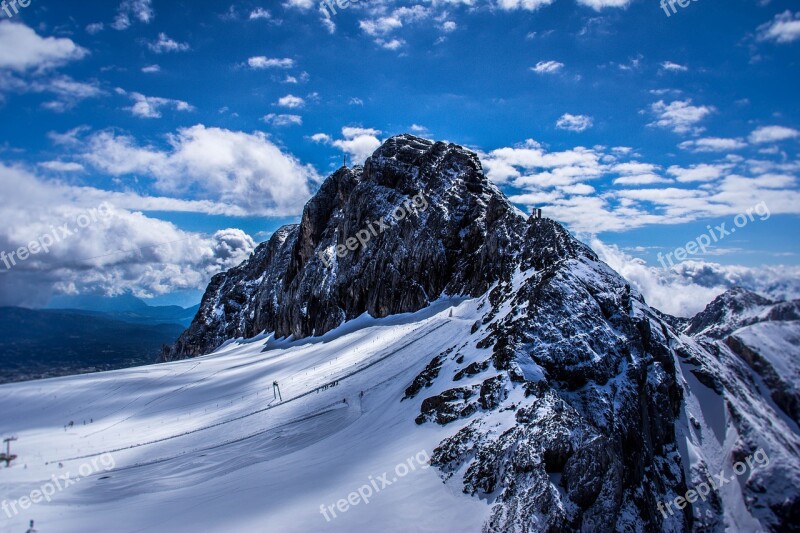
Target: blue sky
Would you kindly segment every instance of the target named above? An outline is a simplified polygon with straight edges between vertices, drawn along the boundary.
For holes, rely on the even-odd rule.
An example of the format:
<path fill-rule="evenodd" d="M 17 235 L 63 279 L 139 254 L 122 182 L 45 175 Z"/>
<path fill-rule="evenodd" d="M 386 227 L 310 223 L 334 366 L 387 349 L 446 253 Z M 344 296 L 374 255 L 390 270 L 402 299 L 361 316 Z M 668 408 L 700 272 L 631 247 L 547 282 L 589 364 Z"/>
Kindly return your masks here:
<path fill-rule="evenodd" d="M 94 221 L 51 249 L 7 267 L 0 262 L 0 305 L 43 305 L 55 293 L 131 291 L 159 303 L 194 303 L 212 274 L 235 265 L 280 225 L 297 221 L 303 205 L 346 154 L 359 163 L 387 137 L 406 132 L 468 146 L 479 153 L 488 175 L 526 212 L 535 205 L 595 246 L 611 264 L 631 265 L 660 289 L 647 296 L 666 299 L 676 278 L 684 291 L 718 290 L 723 285 L 760 276 L 757 286 L 783 286 L 800 272 L 798 249 L 800 113 L 799 107 L 800 11 L 792 1 L 698 0 L 668 16 L 656 0 L 449 0 L 421 2 L 363 0 L 331 14 L 309 0 L 222 3 L 149 0 L 62 2 L 31 0 L 30 5 L 0 16 L 0 184 L 5 225 L 0 231 L 0 249 L 10 252 L 107 201 L 115 216 Z M 669 273 L 659 268 L 657 253 L 666 253 L 760 203 L 770 212 Z"/>

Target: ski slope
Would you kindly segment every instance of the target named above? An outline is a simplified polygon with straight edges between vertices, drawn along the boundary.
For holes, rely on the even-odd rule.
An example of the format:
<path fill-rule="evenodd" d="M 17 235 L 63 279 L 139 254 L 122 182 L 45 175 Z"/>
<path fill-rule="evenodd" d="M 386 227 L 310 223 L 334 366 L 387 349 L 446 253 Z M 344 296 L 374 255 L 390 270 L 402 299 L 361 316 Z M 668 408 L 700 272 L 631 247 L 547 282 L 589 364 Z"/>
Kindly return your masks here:
<path fill-rule="evenodd" d="M 19 456 L 10 469 L 0 468 L 0 500 L 16 501 L 69 471 L 72 480 L 91 467 L 93 473 L 25 510 L 9 518 L 7 512 L 0 511 L 0 531 L 23 532 L 32 518 L 41 533 L 132 532 L 211 532 L 422 531 L 441 532 L 478 530 L 490 512 L 487 502 L 462 495 L 459 481 L 444 483 L 433 469 L 417 463 L 404 477 L 396 465 L 431 456 L 435 446 L 454 429 L 413 423 L 421 400 L 400 402 L 405 388 L 435 355 L 464 341 L 464 333 L 477 320 L 479 300 L 444 299 L 419 312 L 377 319 L 364 315 L 321 337 L 298 340 L 276 340 L 269 336 L 229 343 L 210 355 L 195 359 L 102 373 L 0 386 L 0 437 L 17 436 L 12 452 Z M 375 485 L 374 495 L 342 512 L 335 504 L 386 473 L 392 486 Z M 278 381 L 283 401 L 274 399 L 272 381 Z M 319 508 L 333 506 L 324 517 Z M 104 469 L 113 459 L 114 469 Z"/>

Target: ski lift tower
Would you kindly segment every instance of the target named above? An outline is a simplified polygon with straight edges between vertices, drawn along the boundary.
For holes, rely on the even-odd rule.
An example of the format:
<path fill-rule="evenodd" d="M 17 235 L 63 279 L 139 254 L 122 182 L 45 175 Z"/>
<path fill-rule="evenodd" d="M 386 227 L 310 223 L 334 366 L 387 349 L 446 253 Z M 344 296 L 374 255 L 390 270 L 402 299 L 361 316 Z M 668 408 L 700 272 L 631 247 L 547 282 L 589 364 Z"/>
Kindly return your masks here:
<path fill-rule="evenodd" d="M 17 456 L 11 454 L 10 449 L 10 443 L 17 440 L 17 437 L 10 437 L 3 440 L 6 447 L 6 453 L 0 453 L 0 462 L 5 461 L 7 469 L 10 465 L 11 461 L 17 458 Z"/>
<path fill-rule="evenodd" d="M 274 398 L 279 400 L 282 401 L 282 398 L 280 392 L 279 386 L 277 381 L 273 381 L 273 388 Z"/>

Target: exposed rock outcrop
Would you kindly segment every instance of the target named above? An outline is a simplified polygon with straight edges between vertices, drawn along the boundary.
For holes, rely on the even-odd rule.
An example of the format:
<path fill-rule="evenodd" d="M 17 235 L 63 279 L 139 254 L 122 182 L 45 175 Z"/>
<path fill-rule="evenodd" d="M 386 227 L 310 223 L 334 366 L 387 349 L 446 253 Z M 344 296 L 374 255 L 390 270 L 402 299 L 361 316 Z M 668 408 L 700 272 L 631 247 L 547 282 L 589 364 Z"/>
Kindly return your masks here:
<path fill-rule="evenodd" d="M 320 335 L 365 312 L 375 317 L 419 310 L 444 294 L 481 295 L 499 278 L 508 279 L 512 272 L 513 258 L 521 249 L 526 229 L 525 218 L 484 175 L 477 156 L 457 145 L 433 142 L 404 134 L 389 140 L 360 167 L 342 168 L 329 177 L 305 207 L 300 224 L 283 227 L 244 264 L 214 278 L 204 296 L 198 316 L 164 359 L 174 359 L 210 353 L 227 339 L 253 336 L 262 331 L 275 332 L 277 337 Z M 335 249 L 377 220 L 387 219 L 409 199 L 421 193 L 427 204 L 372 237 L 367 244 L 338 258 Z"/>
<path fill-rule="evenodd" d="M 486 532 L 564 531 L 722 531 L 734 505 L 746 505 L 744 513 L 774 531 L 797 525 L 795 510 L 800 502 L 800 443 L 796 425 L 769 424 L 776 405 L 795 418 L 797 378 L 783 379 L 778 369 L 781 362 L 741 331 L 768 320 L 799 320 L 796 303 L 777 303 L 739 289 L 722 296 L 692 320 L 676 319 L 649 308 L 641 295 L 558 223 L 546 218 L 524 217 L 484 175 L 476 155 L 459 146 L 402 135 L 389 139 L 361 167 L 338 169 L 305 206 L 300 224 L 282 227 L 242 265 L 212 279 L 196 319 L 164 358 L 173 359 L 209 353 L 227 340 L 270 332 L 277 337 L 321 335 L 366 312 L 377 317 L 418 310 L 447 294 L 478 298 L 483 318 L 464 331 L 464 342 L 427 360 L 401 398 L 418 425 L 435 424 L 453 429 L 431 456 L 444 480 L 492 503 L 491 516 L 483 527 Z M 681 510 L 659 511 L 659 504 L 675 500 L 718 468 L 725 468 L 762 446 L 776 461 L 741 481 L 741 498 L 716 494 Z M 366 242 L 341 254 L 342 246 L 374 221 L 394 219 Z M 425 207 L 410 208 L 410 199 L 425 198 Z M 733 431 L 716 433 L 726 419 Z M 770 392 L 766 398 L 758 378 Z M 405 217 L 392 216 L 405 208 Z"/>

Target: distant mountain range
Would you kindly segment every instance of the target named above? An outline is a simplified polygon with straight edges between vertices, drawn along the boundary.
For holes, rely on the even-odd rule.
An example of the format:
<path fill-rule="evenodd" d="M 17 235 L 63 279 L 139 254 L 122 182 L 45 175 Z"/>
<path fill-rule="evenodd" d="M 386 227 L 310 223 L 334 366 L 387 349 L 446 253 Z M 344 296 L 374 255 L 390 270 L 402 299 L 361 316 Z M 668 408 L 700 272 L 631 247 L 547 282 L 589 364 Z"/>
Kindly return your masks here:
<path fill-rule="evenodd" d="M 196 314 L 198 307 L 184 308 L 177 306 L 150 306 L 130 294 L 109 298 L 92 296 L 58 297 L 51 303 L 50 308 L 37 310 L 12 307 L 0 307 L 0 383 L 37 379 L 123 368 L 153 363 L 164 346 L 174 342 Z"/>
<path fill-rule="evenodd" d="M 179 324 L 187 326 L 191 323 L 199 308 L 199 304 L 188 308 L 177 306 L 150 306 L 140 299 L 130 294 L 126 294 L 114 297 L 106 297 L 90 295 L 68 296 L 60 296 L 53 299 L 46 309 L 59 310 L 80 311 L 104 315 L 121 321 L 142 324 Z"/>

